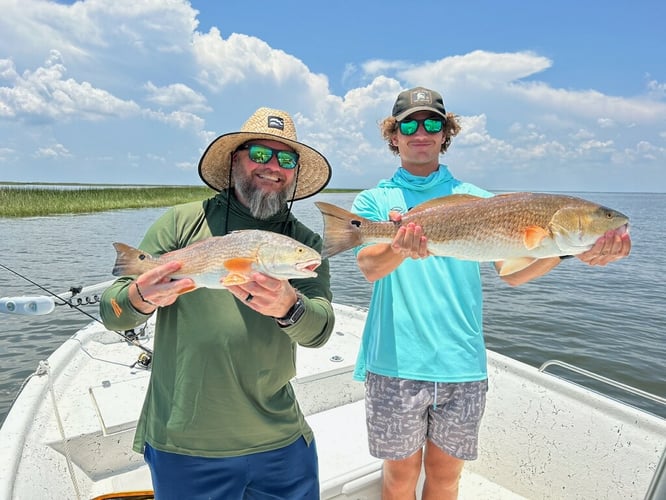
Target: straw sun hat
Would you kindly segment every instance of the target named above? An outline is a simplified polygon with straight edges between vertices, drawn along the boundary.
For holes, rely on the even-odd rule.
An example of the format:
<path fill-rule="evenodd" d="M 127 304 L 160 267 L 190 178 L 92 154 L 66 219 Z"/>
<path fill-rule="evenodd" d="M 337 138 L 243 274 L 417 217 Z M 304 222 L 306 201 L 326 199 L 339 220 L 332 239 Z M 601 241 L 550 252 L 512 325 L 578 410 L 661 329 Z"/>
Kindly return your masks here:
<path fill-rule="evenodd" d="M 296 191 L 293 199 L 298 200 L 312 196 L 322 190 L 329 182 L 331 175 L 331 168 L 329 163 L 323 155 L 314 149 L 298 141 L 294 124 L 290 115 L 284 111 L 262 107 L 257 110 L 243 125 L 240 132 L 234 132 L 221 135 L 210 144 L 202 156 L 199 163 L 199 175 L 205 183 L 216 191 L 220 191 L 229 187 L 229 178 L 232 156 L 239 146 L 253 139 L 262 139 L 280 141 L 292 148 L 300 155 L 297 170 Z"/>

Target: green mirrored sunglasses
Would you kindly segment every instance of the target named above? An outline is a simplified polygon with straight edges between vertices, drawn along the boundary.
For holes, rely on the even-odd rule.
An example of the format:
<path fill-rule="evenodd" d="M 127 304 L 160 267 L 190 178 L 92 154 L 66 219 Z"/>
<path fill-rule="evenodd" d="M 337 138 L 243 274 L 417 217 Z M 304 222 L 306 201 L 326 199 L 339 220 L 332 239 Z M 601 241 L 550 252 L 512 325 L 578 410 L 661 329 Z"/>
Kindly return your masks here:
<path fill-rule="evenodd" d="M 421 124 L 428 134 L 434 134 L 442 131 L 444 122 L 441 118 L 426 118 L 426 119 L 420 120 L 412 119 L 399 122 L 399 128 L 401 133 L 407 136 L 415 134 Z"/>
<path fill-rule="evenodd" d="M 239 148 L 239 150 L 248 150 L 250 160 L 259 164 L 266 164 L 272 159 L 274 155 L 276 156 L 279 166 L 286 169 L 293 169 L 297 166 L 299 158 L 299 154 L 292 151 L 274 149 L 266 146 L 254 144 L 246 144 Z"/>

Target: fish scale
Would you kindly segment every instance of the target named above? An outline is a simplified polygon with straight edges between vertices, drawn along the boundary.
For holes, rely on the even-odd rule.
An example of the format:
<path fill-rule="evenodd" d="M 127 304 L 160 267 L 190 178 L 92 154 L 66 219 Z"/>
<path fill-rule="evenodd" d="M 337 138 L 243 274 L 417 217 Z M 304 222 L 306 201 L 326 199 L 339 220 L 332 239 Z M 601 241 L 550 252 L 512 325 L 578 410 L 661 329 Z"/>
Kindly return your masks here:
<path fill-rule="evenodd" d="M 256 235 L 251 234 L 246 237 L 242 234 L 231 233 L 226 237 L 213 237 L 205 239 L 178 250 L 163 255 L 158 259 L 163 263 L 179 260 L 183 262 L 183 266 L 174 277 L 181 277 L 192 274 L 200 274 L 213 271 L 225 272 L 224 263 L 231 258 L 240 256 L 256 261 L 258 251 L 264 243 L 261 239 L 257 240 Z"/>

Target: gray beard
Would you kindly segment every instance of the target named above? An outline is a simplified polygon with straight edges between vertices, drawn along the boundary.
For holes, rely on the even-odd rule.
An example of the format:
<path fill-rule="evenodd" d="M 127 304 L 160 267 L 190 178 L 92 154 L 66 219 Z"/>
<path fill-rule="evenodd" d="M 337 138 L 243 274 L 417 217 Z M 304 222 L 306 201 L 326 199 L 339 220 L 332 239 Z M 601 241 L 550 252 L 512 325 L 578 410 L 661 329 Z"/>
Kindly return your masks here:
<path fill-rule="evenodd" d="M 283 191 L 266 193 L 254 186 L 251 177 L 245 175 L 241 168 L 235 168 L 232 172 L 232 177 L 234 184 L 234 188 L 241 200 L 246 202 L 249 210 L 254 218 L 261 220 L 265 220 L 275 215 L 281 211 L 293 193 L 293 184 L 287 186 Z"/>

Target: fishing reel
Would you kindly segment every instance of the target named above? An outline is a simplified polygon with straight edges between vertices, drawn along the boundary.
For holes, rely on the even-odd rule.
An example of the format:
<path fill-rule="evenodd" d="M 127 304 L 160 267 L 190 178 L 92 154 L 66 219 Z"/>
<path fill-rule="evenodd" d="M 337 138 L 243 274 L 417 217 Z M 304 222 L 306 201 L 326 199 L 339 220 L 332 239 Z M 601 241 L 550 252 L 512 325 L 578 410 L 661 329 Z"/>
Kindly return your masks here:
<path fill-rule="evenodd" d="M 139 355 L 136 361 L 131 366 L 131 368 L 140 367 L 138 368 L 149 369 L 152 361 L 152 351 L 141 345 L 139 341 L 140 337 L 144 336 L 147 325 L 145 322 L 138 330 L 134 329 L 128 330 L 121 334 L 126 341 L 130 344 L 139 347 L 144 350 Z"/>
<path fill-rule="evenodd" d="M 138 368 L 149 369 L 152 361 L 152 354 L 145 352 L 141 352 L 136 360 L 131 366 L 131 368 L 140 367 Z"/>
<path fill-rule="evenodd" d="M 136 329 L 125 330 L 121 335 L 128 343 L 136 345 L 139 341 L 140 337 L 143 337 L 145 333 L 147 325 L 145 322 L 138 330 Z"/>

